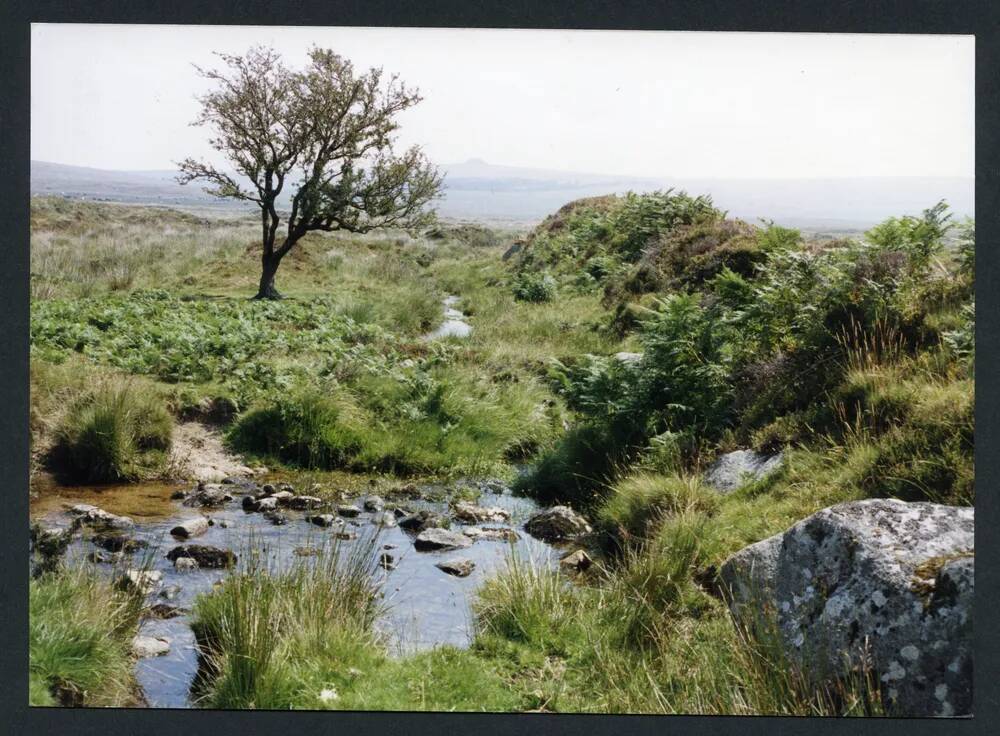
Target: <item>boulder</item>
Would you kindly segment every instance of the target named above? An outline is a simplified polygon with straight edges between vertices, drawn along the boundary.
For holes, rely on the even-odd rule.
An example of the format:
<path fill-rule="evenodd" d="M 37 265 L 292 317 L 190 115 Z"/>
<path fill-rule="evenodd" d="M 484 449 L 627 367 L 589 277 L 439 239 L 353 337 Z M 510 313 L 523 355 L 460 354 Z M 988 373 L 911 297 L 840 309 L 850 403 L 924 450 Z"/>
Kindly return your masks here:
<path fill-rule="evenodd" d="M 467 548 L 472 545 L 473 540 L 461 533 L 439 528 L 430 528 L 423 531 L 416 537 L 415 548 L 420 551 L 431 551 Z"/>
<path fill-rule="evenodd" d="M 274 494 L 277 490 L 273 484 L 269 483 L 264 483 L 261 488 L 261 495 L 266 497 Z"/>
<path fill-rule="evenodd" d="M 65 552 L 73 538 L 73 534 L 80 524 L 77 523 L 68 527 L 42 527 L 37 524 L 33 524 L 30 529 L 31 549 L 44 557 L 59 557 Z"/>
<path fill-rule="evenodd" d="M 330 527 L 336 524 L 342 524 L 343 522 L 337 517 L 331 514 L 317 514 L 308 516 L 307 520 L 314 525 L 322 527 Z"/>
<path fill-rule="evenodd" d="M 350 541 L 354 540 L 358 538 L 358 534 L 351 530 L 342 530 L 334 533 L 334 537 L 339 540 L 344 541 Z"/>
<path fill-rule="evenodd" d="M 133 539 L 122 533 L 104 531 L 94 535 L 91 540 L 95 545 L 109 552 L 117 553 L 121 552 L 129 554 L 148 546 L 146 542 L 141 540 Z"/>
<path fill-rule="evenodd" d="M 129 529 L 134 527 L 134 522 L 131 518 L 112 514 L 98 507 L 87 504 L 78 504 L 70 507 L 69 512 L 78 518 L 80 522 L 111 529 Z"/>
<path fill-rule="evenodd" d="M 814 682 L 826 682 L 837 678 L 848 667 L 856 668 L 869 661 L 880 682 L 884 706 L 889 714 L 904 716 L 970 715 L 972 702 L 972 610 L 974 559 L 974 509 L 878 499 L 840 504 L 815 513 L 784 532 L 743 549 L 728 559 L 720 570 L 721 584 L 733 614 L 753 627 L 773 626 L 791 662 Z"/>
<path fill-rule="evenodd" d="M 136 657 L 143 658 L 161 656 L 170 652 L 170 643 L 168 639 L 160 637 L 136 636 L 132 641 L 131 647 L 133 653 Z"/>
<path fill-rule="evenodd" d="M 149 594 L 158 587 L 162 579 L 162 574 L 160 571 L 150 570 L 128 569 L 119 580 L 119 586 L 128 590 L 134 590 L 144 595 Z"/>
<path fill-rule="evenodd" d="M 761 479 L 780 467 L 783 462 L 783 454 L 766 455 L 750 450 L 738 450 L 719 456 L 708 469 L 704 476 L 705 483 L 726 494 L 736 490 L 750 482 Z"/>
<path fill-rule="evenodd" d="M 187 520 L 172 528 L 170 532 L 173 536 L 184 539 L 194 537 L 206 533 L 209 527 L 208 519 L 200 516 Z"/>
<path fill-rule="evenodd" d="M 225 568 L 232 567 L 237 561 L 236 555 L 230 550 L 204 545 L 182 545 L 170 550 L 165 557 L 173 562 L 182 557 L 188 557 L 194 559 L 200 568 Z"/>
<path fill-rule="evenodd" d="M 564 556 L 560 560 L 560 566 L 565 569 L 581 572 L 587 570 L 594 562 L 585 550 L 577 550 Z"/>
<path fill-rule="evenodd" d="M 386 570 L 391 570 L 396 567 L 397 563 L 393 555 L 387 552 L 381 552 L 378 562 L 379 566 Z"/>
<path fill-rule="evenodd" d="M 269 521 L 274 525 L 285 525 L 288 521 L 288 517 L 279 511 L 273 510 L 264 512 L 263 517 Z"/>
<path fill-rule="evenodd" d="M 519 540 L 520 537 L 516 531 L 512 529 L 501 527 L 466 527 L 461 530 L 463 534 L 475 540 L 482 539 L 488 541 L 495 541 L 510 542 Z"/>
<path fill-rule="evenodd" d="M 637 363 L 643 359 L 643 353 L 633 352 L 618 352 L 613 355 L 614 359 L 620 363 L 627 365 Z"/>
<path fill-rule="evenodd" d="M 179 572 L 184 572 L 196 570 L 199 568 L 198 562 L 192 557 L 177 557 L 174 561 L 174 567 Z"/>
<path fill-rule="evenodd" d="M 355 518 L 360 515 L 361 511 L 357 506 L 349 504 L 337 505 L 337 514 L 346 518 Z"/>
<path fill-rule="evenodd" d="M 384 499 L 377 495 L 368 495 L 363 501 L 363 507 L 366 511 L 373 512 L 383 511 L 385 504 Z"/>
<path fill-rule="evenodd" d="M 437 563 L 436 567 L 446 573 L 458 577 L 468 577 L 475 568 L 475 563 L 467 559 L 452 559 Z"/>
<path fill-rule="evenodd" d="M 183 501 L 183 505 L 190 507 L 202 507 L 217 508 L 234 499 L 232 495 L 223 485 L 217 483 L 209 483 L 199 482 L 197 488 L 192 492 L 187 495 Z"/>
<path fill-rule="evenodd" d="M 414 513 L 401 519 L 398 523 L 399 527 L 411 531 L 421 532 L 428 529 L 435 528 L 443 528 L 446 523 L 445 518 L 441 515 L 428 510 L 421 510 Z"/>
<path fill-rule="evenodd" d="M 294 493 L 290 491 L 282 490 L 271 495 L 280 506 L 286 506 L 290 504 L 291 500 L 295 497 Z"/>
<path fill-rule="evenodd" d="M 547 542 L 554 542 L 572 539 L 591 531 L 591 527 L 583 517 L 568 507 L 564 506 L 556 506 L 536 513 L 525 523 L 525 530 L 532 536 Z"/>
<path fill-rule="evenodd" d="M 272 496 L 266 497 L 257 500 L 255 510 L 261 512 L 271 512 L 276 510 L 279 504 L 279 500 L 276 495 Z"/>
<path fill-rule="evenodd" d="M 287 505 L 291 508 L 297 510 L 303 510 L 316 509 L 323 506 L 324 502 L 318 497 L 302 495 L 303 496 L 296 496 L 288 500 Z"/>
<path fill-rule="evenodd" d="M 467 501 L 460 501 L 455 504 L 453 511 L 456 519 L 461 521 L 470 523 L 507 521 L 510 517 L 510 513 L 504 509 L 495 506 L 491 507 L 482 507 Z"/>
<path fill-rule="evenodd" d="M 397 526 L 397 520 L 395 515 L 391 512 L 386 511 L 374 514 L 371 519 L 371 522 L 377 526 L 385 528 L 391 528 Z"/>

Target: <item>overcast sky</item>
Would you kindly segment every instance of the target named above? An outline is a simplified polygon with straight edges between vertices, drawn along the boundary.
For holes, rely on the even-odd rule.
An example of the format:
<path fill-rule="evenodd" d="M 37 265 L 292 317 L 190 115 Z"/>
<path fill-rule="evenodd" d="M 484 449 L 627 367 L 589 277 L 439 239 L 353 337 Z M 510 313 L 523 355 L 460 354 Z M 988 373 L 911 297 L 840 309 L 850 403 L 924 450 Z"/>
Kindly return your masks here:
<path fill-rule="evenodd" d="M 476 157 L 497 164 L 636 176 L 693 177 L 973 176 L 974 172 L 974 41 L 972 36 L 941 36 L 565 31 L 35 24 L 32 28 L 32 159 L 108 169 L 166 169 L 187 156 L 210 156 L 206 130 L 189 126 L 199 108 L 194 95 L 205 87 L 192 65 L 219 65 L 212 52 L 242 53 L 254 43 L 275 46 L 293 66 L 302 64 L 309 45 L 328 46 L 360 67 L 381 66 L 420 88 L 425 101 L 403 115 L 400 143 L 421 143 L 435 163 L 453 163 Z"/>

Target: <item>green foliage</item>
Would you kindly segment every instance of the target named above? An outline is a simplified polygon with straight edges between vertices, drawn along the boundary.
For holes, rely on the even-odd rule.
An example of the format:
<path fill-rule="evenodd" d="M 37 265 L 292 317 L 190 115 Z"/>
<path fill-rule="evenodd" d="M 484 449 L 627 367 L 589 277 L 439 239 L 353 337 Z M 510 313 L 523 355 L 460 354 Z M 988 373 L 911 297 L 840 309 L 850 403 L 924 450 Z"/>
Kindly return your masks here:
<path fill-rule="evenodd" d="M 130 647 L 142 606 L 141 596 L 113 588 L 87 568 L 77 567 L 50 572 L 29 581 L 29 701 L 31 705 L 55 705 L 59 701 L 78 704 L 120 706 L 134 704 L 135 696 Z"/>
<path fill-rule="evenodd" d="M 171 441 L 173 422 L 162 401 L 146 387 L 140 384 L 115 379 L 109 380 L 80 396 L 68 410 L 56 433 L 51 455 L 52 464 L 67 480 L 80 483 L 97 483 L 139 479 L 161 472 L 165 466 Z"/>
<path fill-rule="evenodd" d="M 557 291 L 557 283 L 550 273 L 543 272 L 521 272 L 515 279 L 512 290 L 516 299 L 533 303 L 548 302 L 555 298 Z"/>
<path fill-rule="evenodd" d="M 906 216 L 899 218 L 891 218 L 865 233 L 867 240 L 880 249 L 886 251 L 898 251 L 906 254 L 911 269 L 920 272 L 926 271 L 931 258 L 941 252 L 944 247 L 944 238 L 952 226 L 947 204 L 942 200 L 929 209 L 924 210 L 920 217 Z"/>

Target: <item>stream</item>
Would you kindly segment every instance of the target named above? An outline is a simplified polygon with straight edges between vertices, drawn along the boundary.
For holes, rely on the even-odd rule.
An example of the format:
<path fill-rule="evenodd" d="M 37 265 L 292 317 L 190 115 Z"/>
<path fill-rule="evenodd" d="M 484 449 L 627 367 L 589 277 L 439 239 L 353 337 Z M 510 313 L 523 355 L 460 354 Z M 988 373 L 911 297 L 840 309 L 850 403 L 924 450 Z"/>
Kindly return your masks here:
<path fill-rule="evenodd" d="M 319 547 L 333 539 L 338 527 L 320 528 L 305 519 L 311 512 L 283 509 L 288 523 L 275 526 L 261 513 L 242 510 L 240 487 L 231 485 L 233 500 L 218 508 L 189 508 L 170 496 L 179 490 L 191 490 L 190 484 L 144 484 L 98 488 L 53 487 L 44 491 L 32 502 L 31 517 L 45 526 L 66 526 L 71 518 L 68 508 L 79 503 L 91 504 L 113 514 L 131 517 L 136 526 L 128 535 L 149 544 L 149 549 L 137 551 L 116 564 L 87 562 L 91 555 L 102 550 L 91 541 L 92 532 L 85 526 L 66 551 L 67 564 L 90 564 L 103 575 L 119 575 L 130 563 L 138 568 L 148 555 L 152 569 L 162 573 L 162 581 L 148 597 L 148 604 L 164 603 L 186 609 L 180 616 L 164 619 L 149 617 L 142 620 L 139 635 L 168 638 L 171 650 L 163 656 L 138 659 L 134 670 L 149 707 L 194 708 L 189 690 L 198 668 L 197 650 L 188 615 L 197 595 L 208 592 L 229 573 L 219 569 L 176 570 L 165 554 L 184 542 L 233 550 L 239 557 L 249 548 L 266 551 L 273 566 L 280 568 L 301 560 L 296 548 Z M 474 485 L 479 492 L 478 505 L 501 507 L 510 513 L 509 521 L 483 523 L 486 527 L 516 529 L 519 538 L 512 543 L 479 537 L 466 549 L 426 552 L 414 549 L 415 533 L 396 527 L 378 529 L 378 549 L 389 545 L 398 565 L 392 570 L 378 570 L 386 610 L 376 626 L 386 639 L 390 655 L 400 655 L 444 644 L 467 647 L 471 638 L 470 597 L 486 578 L 504 567 L 512 552 L 539 565 L 555 566 L 559 550 L 527 535 L 520 527 L 537 508 L 532 500 L 512 495 L 508 487 L 497 481 L 460 481 L 457 485 Z M 448 515 L 448 490 L 458 487 L 452 483 L 447 487 L 430 485 L 417 487 L 421 497 L 400 499 L 399 505 L 413 512 L 425 509 Z M 181 522 L 205 514 L 215 523 L 190 542 L 172 537 L 169 531 Z M 346 545 L 363 544 L 377 529 L 372 520 L 378 513 L 362 511 L 358 517 L 344 520 L 358 535 L 358 540 L 341 542 Z M 455 577 L 437 568 L 435 563 L 452 559 L 470 559 L 476 566 L 469 577 Z M 472 525 L 452 519 L 450 527 L 458 532 Z M 361 508 L 361 497 L 352 500 Z"/>
<path fill-rule="evenodd" d="M 448 337 L 457 337 L 462 338 L 467 337 L 472 333 L 472 328 L 466 320 L 466 316 L 454 306 L 459 302 L 460 297 L 451 294 L 443 299 L 444 321 L 436 329 L 424 335 L 424 340 L 430 340 Z"/>

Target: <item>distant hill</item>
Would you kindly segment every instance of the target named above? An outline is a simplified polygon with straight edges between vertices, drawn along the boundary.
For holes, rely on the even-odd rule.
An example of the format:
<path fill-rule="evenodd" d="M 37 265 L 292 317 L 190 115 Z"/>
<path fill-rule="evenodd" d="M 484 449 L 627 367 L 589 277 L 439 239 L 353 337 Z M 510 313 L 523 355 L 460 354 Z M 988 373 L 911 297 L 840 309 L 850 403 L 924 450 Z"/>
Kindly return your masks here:
<path fill-rule="evenodd" d="M 919 212 L 943 198 L 947 200 L 958 216 L 974 214 L 974 180 L 970 178 L 882 177 L 826 179 L 754 179 L 644 178 L 492 165 L 478 158 L 441 167 L 446 175 L 444 196 L 437 206 L 442 217 L 491 221 L 536 222 L 572 199 L 610 193 L 675 188 L 694 194 L 710 194 L 716 204 L 734 216 L 753 221 L 762 218 L 802 229 L 846 231 L 864 229 L 889 216 Z M 246 209 L 244 204 L 212 198 L 197 185 L 179 186 L 172 171 L 114 171 L 31 161 L 31 193 L 103 201 L 181 206 L 216 207 L 231 210 Z"/>

